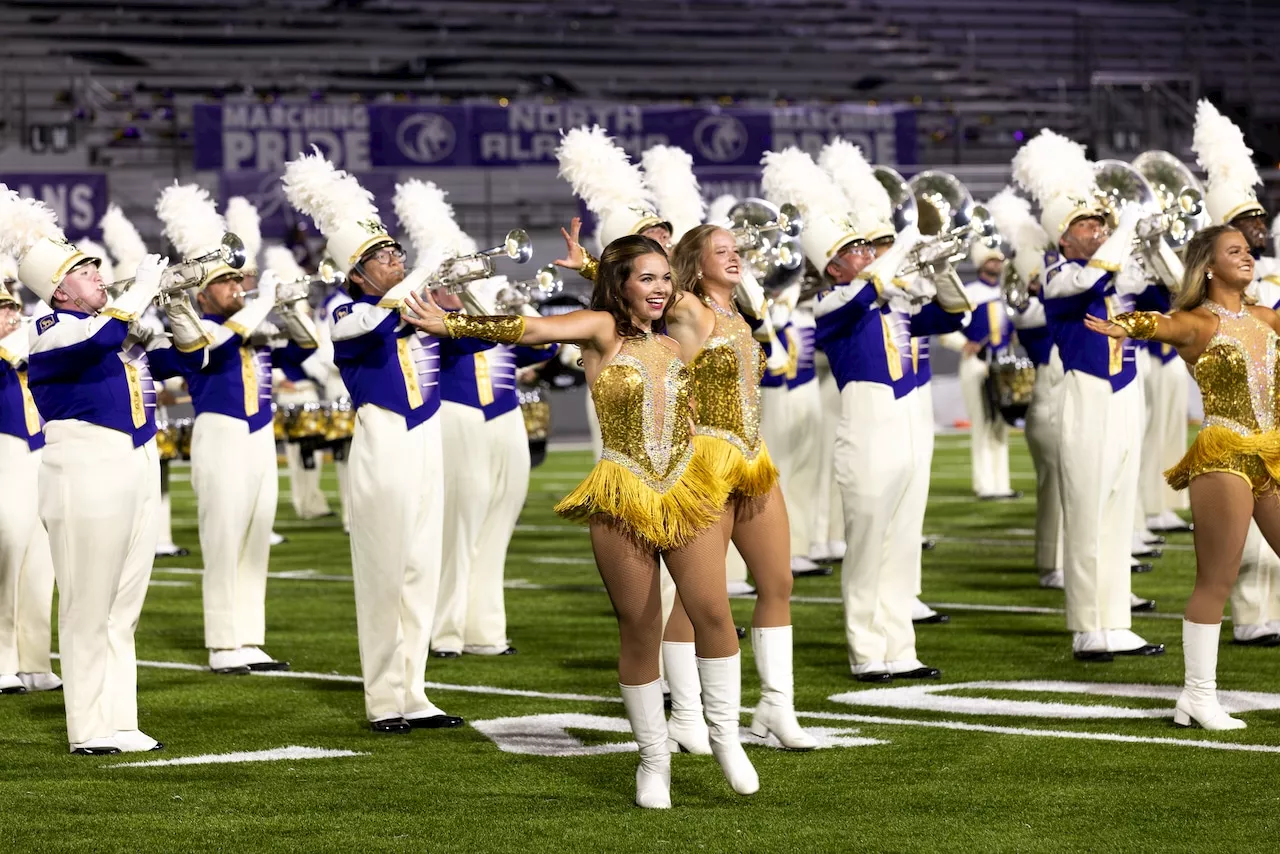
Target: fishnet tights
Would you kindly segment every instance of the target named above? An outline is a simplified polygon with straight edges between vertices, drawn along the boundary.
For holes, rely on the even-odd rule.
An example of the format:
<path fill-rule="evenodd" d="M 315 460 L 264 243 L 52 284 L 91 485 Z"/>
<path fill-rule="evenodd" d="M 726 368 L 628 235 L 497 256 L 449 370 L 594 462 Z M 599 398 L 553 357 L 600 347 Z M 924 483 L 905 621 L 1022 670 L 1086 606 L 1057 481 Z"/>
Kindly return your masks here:
<path fill-rule="evenodd" d="M 662 621 L 657 552 L 637 539 L 624 525 L 601 514 L 592 519 L 589 528 L 593 552 L 620 626 L 619 682 L 629 685 L 644 685 L 658 678 Z M 706 658 L 730 657 L 739 650 L 728 601 L 725 578 L 723 538 L 718 526 L 712 526 L 694 541 L 680 549 L 663 554 L 680 596 L 689 603 L 687 611 L 692 623 L 697 655 Z"/>

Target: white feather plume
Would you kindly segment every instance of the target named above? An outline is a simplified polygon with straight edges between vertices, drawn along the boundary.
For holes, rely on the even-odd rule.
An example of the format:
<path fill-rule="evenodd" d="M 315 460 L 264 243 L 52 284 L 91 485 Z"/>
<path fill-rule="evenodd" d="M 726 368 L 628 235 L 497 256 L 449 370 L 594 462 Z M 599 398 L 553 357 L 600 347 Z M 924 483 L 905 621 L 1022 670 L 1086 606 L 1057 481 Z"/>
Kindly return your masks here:
<path fill-rule="evenodd" d="M 0 283 L 12 282 L 17 280 L 18 276 L 18 264 L 16 259 L 11 255 L 7 253 L 0 253 Z"/>
<path fill-rule="evenodd" d="M 1012 161 L 1014 179 L 1021 186 L 1030 191 L 1042 207 L 1055 198 L 1069 194 L 1085 197 L 1090 197 L 1095 186 L 1093 165 L 1087 158 L 1084 146 L 1048 129 L 1043 129 L 1041 133 L 1022 146 Z"/>
<path fill-rule="evenodd" d="M 859 219 L 892 221 L 893 205 L 886 189 L 875 176 L 872 165 L 867 161 L 860 148 L 847 140 L 837 137 L 823 147 L 818 161 L 821 168 L 831 176 L 844 194 L 853 204 Z"/>
<path fill-rule="evenodd" d="M 75 241 L 76 248 L 85 255 L 100 259 L 99 270 L 104 282 L 109 283 L 116 281 L 116 275 L 109 255 L 103 246 L 90 239 L 82 239 Z"/>
<path fill-rule="evenodd" d="M 848 217 L 854 207 L 843 192 L 809 154 L 796 147 L 789 147 L 781 151 L 767 151 L 763 157 L 762 189 L 766 198 L 775 204 L 792 203 L 811 216 Z"/>
<path fill-rule="evenodd" d="M 216 206 L 206 190 L 194 184 L 180 184 L 176 183 L 163 190 L 157 202 L 156 211 L 163 226 L 163 233 L 183 258 L 195 258 L 217 249 L 223 236 L 227 230 L 224 218 L 217 211 Z"/>
<path fill-rule="evenodd" d="M 656 145 L 643 152 L 642 163 L 646 183 L 655 199 L 659 215 L 673 226 L 672 243 L 677 242 L 684 233 L 702 223 L 706 207 L 693 168 L 693 157 L 686 151 L 676 146 Z"/>
<path fill-rule="evenodd" d="M 435 183 L 411 179 L 405 183 L 397 184 L 394 197 L 394 208 L 402 229 L 409 237 L 415 251 L 414 266 L 436 270 L 445 259 L 477 251 L 475 241 L 465 234 L 457 224 L 452 207 L 447 201 L 447 193 Z"/>
<path fill-rule="evenodd" d="M 21 260 L 30 247 L 43 238 L 59 240 L 65 239 L 53 210 L 39 200 L 24 198 L 4 184 L 0 184 L 0 253 L 12 255 Z"/>
<path fill-rule="evenodd" d="M 713 199 L 707 207 L 706 222 L 722 225 L 730 223 L 730 211 L 739 201 L 737 197 L 731 194 L 724 194 Z"/>
<path fill-rule="evenodd" d="M 229 199 L 224 212 L 227 229 L 241 239 L 244 245 L 246 266 L 255 267 L 262 247 L 261 220 L 258 209 L 244 196 L 236 196 Z"/>
<path fill-rule="evenodd" d="M 266 247 L 263 256 L 263 262 L 266 269 L 276 274 L 282 282 L 291 282 L 303 278 L 306 274 L 304 269 L 298 264 L 292 251 L 283 245 L 274 244 Z"/>
<path fill-rule="evenodd" d="M 1037 218 L 1033 215 L 1030 202 L 1021 196 L 1011 187 L 1006 187 L 985 203 L 998 232 L 1013 248 L 1013 265 L 1022 280 L 1028 282 L 1040 274 L 1045 252 L 1050 246 L 1050 240 Z"/>
<path fill-rule="evenodd" d="M 1197 106 L 1192 146 L 1200 165 L 1207 172 L 1209 189 L 1223 186 L 1236 188 L 1246 193 L 1256 185 L 1262 183 L 1259 173 L 1253 162 L 1253 150 L 1246 144 L 1242 131 L 1207 99 L 1201 99 Z"/>
<path fill-rule="evenodd" d="M 1277 215 L 1273 220 L 1271 225 L 1270 234 L 1273 246 L 1273 255 L 1280 258 L 1280 215 Z"/>
<path fill-rule="evenodd" d="M 361 186 L 355 177 L 337 168 L 323 156 L 319 149 L 313 146 L 313 154 L 304 154 L 286 164 L 282 182 L 286 196 L 292 207 L 313 219 L 322 233 L 327 236 L 334 234 L 346 223 L 369 219 L 381 221 L 371 193 Z"/>
<path fill-rule="evenodd" d="M 119 206 L 113 203 L 109 205 L 100 223 L 103 234 L 103 240 L 112 257 L 114 272 L 120 278 L 129 278 L 134 275 L 139 264 L 147 253 L 147 247 L 133 223 L 126 217 Z"/>
<path fill-rule="evenodd" d="M 628 208 L 651 210 L 655 207 L 640 168 L 631 162 L 625 151 L 610 138 L 602 127 L 594 126 L 590 128 L 573 128 L 565 133 L 555 153 L 559 162 L 559 174 L 570 183 L 575 194 L 597 215 L 607 211 Z"/>

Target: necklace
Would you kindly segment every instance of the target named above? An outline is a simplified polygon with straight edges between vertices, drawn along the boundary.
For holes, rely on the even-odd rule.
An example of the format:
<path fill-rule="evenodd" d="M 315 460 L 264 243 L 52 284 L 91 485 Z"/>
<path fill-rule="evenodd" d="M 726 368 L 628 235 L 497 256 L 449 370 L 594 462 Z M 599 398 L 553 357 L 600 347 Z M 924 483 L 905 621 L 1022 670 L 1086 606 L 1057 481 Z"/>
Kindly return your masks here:
<path fill-rule="evenodd" d="M 1210 299 L 1205 299 L 1203 305 L 1212 313 L 1224 317 L 1235 319 L 1243 319 L 1249 316 L 1248 306 L 1243 304 L 1239 312 L 1233 312 L 1221 305 Z"/>
<path fill-rule="evenodd" d="M 703 302 L 716 313 L 728 317 L 736 317 L 738 313 L 734 308 L 725 309 L 709 296 L 703 295 Z"/>

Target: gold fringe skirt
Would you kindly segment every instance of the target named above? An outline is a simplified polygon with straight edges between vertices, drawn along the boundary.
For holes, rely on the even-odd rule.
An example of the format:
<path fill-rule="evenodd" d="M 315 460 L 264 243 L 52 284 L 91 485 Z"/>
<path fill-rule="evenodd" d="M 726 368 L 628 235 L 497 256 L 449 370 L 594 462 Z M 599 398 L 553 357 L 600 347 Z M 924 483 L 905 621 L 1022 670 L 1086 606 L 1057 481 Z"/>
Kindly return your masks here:
<path fill-rule="evenodd" d="M 1185 489 L 1196 476 L 1213 472 L 1234 473 L 1249 482 L 1254 492 L 1259 495 L 1275 490 L 1280 480 L 1280 430 L 1244 436 L 1222 426 L 1208 426 L 1201 430 L 1181 461 L 1164 473 L 1167 483 L 1175 490 Z"/>
<path fill-rule="evenodd" d="M 684 462 L 676 467 L 677 475 L 664 492 L 655 489 L 625 466 L 610 460 L 600 460 L 580 485 L 556 505 L 555 512 L 563 518 L 585 524 L 598 514 L 605 514 L 630 529 L 635 536 L 659 550 L 668 551 L 687 544 L 721 518 L 728 495 L 728 486 L 698 453 L 691 451 Z"/>
<path fill-rule="evenodd" d="M 762 496 L 770 492 L 778 481 L 779 473 L 772 461 L 765 443 L 761 441 L 759 452 L 753 461 L 748 461 L 738 447 L 732 442 L 711 435 L 695 434 L 693 439 L 696 455 L 704 459 L 717 477 L 726 483 L 731 493 L 751 498 Z"/>

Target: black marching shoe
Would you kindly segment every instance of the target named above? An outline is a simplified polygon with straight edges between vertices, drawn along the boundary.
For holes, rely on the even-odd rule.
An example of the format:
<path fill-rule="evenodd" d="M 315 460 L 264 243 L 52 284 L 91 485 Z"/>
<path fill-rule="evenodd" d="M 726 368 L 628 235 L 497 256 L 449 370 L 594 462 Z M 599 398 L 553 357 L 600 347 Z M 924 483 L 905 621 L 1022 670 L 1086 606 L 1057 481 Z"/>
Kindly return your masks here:
<path fill-rule="evenodd" d="M 854 674 L 854 680 L 865 683 L 887 683 L 891 682 L 893 678 L 892 674 L 885 672 L 864 672 L 866 673 Z"/>
<path fill-rule="evenodd" d="M 1130 564 L 1131 573 L 1135 574 L 1139 574 L 1151 572 L 1154 568 L 1153 564 L 1149 562 L 1136 562 Z"/>
<path fill-rule="evenodd" d="M 936 612 L 929 616 L 911 620 L 914 625 L 947 624 L 950 620 L 950 616 L 946 614 Z"/>
<path fill-rule="evenodd" d="M 462 655 L 459 651 L 451 650 L 433 650 L 431 653 L 431 657 L 439 659 L 454 659 L 458 658 Z"/>
<path fill-rule="evenodd" d="M 922 551 L 930 551 L 935 549 L 937 545 L 937 541 L 935 537 L 927 536 L 922 539 Z"/>
<path fill-rule="evenodd" d="M 935 667 L 923 666 L 912 670 L 891 674 L 893 679 L 909 679 L 913 680 L 930 679 L 938 679 L 941 675 L 941 671 Z"/>
<path fill-rule="evenodd" d="M 1083 662 L 1096 662 L 1100 663 L 1111 662 L 1114 660 L 1114 653 L 1104 650 L 1086 650 L 1084 651 L 1076 651 L 1073 653 L 1075 660 Z"/>
<path fill-rule="evenodd" d="M 745 639 L 747 635 L 747 631 L 746 628 L 739 626 L 735 626 L 736 634 L 739 640 Z"/>
<path fill-rule="evenodd" d="M 1231 642 L 1234 645 L 1250 647 L 1273 647 L 1280 646 L 1280 634 L 1266 634 L 1243 640 L 1234 638 Z"/>
<path fill-rule="evenodd" d="M 1015 500 L 1023 497 L 1023 492 L 1019 490 L 1012 490 L 1006 493 L 983 495 L 978 496 L 980 501 L 1002 501 Z"/>
<path fill-rule="evenodd" d="M 1157 608 L 1157 604 L 1155 600 L 1151 599 L 1139 599 L 1131 603 L 1131 614 L 1156 612 Z"/>
<path fill-rule="evenodd" d="M 1137 657 L 1145 657 L 1162 655 L 1166 652 L 1164 644 L 1146 644 L 1142 646 L 1131 650 L 1115 651 L 1114 655 Z"/>
<path fill-rule="evenodd" d="M 408 734 L 411 730 L 411 726 L 404 718 L 398 717 L 393 717 L 374 721 L 370 725 L 373 732 L 381 734 Z"/>
<path fill-rule="evenodd" d="M 439 714 L 426 717 L 405 719 L 408 728 L 417 729 L 421 728 L 426 729 L 453 728 L 463 726 L 465 720 L 461 717 L 445 714 Z"/>
<path fill-rule="evenodd" d="M 1142 558 L 1157 559 L 1162 557 L 1163 553 L 1162 549 L 1152 546 L 1145 546 L 1142 548 L 1131 552 L 1132 558 Z"/>

